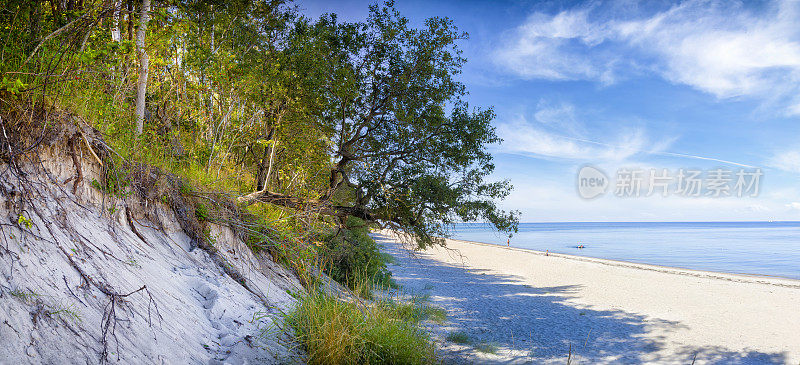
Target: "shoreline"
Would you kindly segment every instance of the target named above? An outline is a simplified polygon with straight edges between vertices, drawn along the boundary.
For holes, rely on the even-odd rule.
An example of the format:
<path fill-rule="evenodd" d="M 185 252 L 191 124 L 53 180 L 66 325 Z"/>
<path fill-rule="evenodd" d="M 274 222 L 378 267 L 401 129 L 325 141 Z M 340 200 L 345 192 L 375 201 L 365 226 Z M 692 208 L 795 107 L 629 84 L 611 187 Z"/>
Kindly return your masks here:
<path fill-rule="evenodd" d="M 723 272 L 703 270 L 671 266 L 633 262 L 622 260 L 599 258 L 593 257 L 552 252 L 546 253 L 547 252 L 537 250 L 482 242 L 448 238 L 443 238 L 448 242 L 456 242 L 464 244 L 470 244 L 523 252 L 545 256 L 558 257 L 573 260 L 602 264 L 606 265 L 674 274 L 742 282 L 747 282 L 793 288 L 800 288 L 800 279 L 797 279 L 774 275 Z M 753 281 L 759 279 L 762 281 Z"/>
<path fill-rule="evenodd" d="M 445 363 L 523 363 L 562 364 L 569 355 L 578 363 L 614 364 L 619 363 L 686 364 L 696 360 L 695 364 L 797 364 L 800 360 L 800 335 L 796 327 L 800 320 L 800 280 L 704 271 L 556 253 L 548 254 L 535 250 L 447 238 L 446 246 L 410 252 L 393 232 L 381 231 L 372 235 L 396 261 L 389 267 L 404 292 L 429 299 L 431 304 L 447 310 L 447 323 L 429 325 Z M 454 333 L 462 334 L 469 341 L 458 343 L 448 339 Z M 482 351 L 487 343 L 497 348 L 493 354 Z"/>

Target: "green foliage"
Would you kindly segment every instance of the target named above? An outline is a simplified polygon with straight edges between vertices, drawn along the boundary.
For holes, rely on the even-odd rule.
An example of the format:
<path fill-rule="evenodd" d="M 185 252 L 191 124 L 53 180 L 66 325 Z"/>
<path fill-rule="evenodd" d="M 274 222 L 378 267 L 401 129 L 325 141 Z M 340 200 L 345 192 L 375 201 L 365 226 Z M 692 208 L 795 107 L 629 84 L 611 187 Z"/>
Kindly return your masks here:
<path fill-rule="evenodd" d="M 386 267 L 386 256 L 381 254 L 378 245 L 369 235 L 368 226 L 364 221 L 354 217 L 349 217 L 345 228 L 331 230 L 328 234 L 323 237 L 322 245 L 318 247 L 320 258 L 329 276 L 352 289 L 358 288 L 361 284 L 368 282 L 379 287 L 391 287 L 396 285 L 391 278 L 391 273 Z M 368 298 L 370 288 L 361 288 Z"/>
<path fill-rule="evenodd" d="M 270 253 L 275 260 L 284 266 L 293 270 L 311 286 L 316 286 L 317 278 L 311 267 L 319 262 L 317 250 L 306 241 L 311 237 L 316 235 L 316 226 L 307 226 L 294 215 L 288 214 L 286 210 L 270 205 L 258 205 L 248 207 L 247 213 L 242 217 L 250 228 L 245 242 L 255 253 L 265 250 Z"/>
<path fill-rule="evenodd" d="M 28 229 L 29 229 L 33 226 L 33 222 L 28 218 L 23 215 L 19 215 L 17 222 L 19 226 L 23 226 Z"/>
<path fill-rule="evenodd" d="M 340 218 L 350 216 L 381 223 L 414 235 L 421 246 L 440 242 L 454 221 L 487 220 L 504 232 L 516 230 L 516 213 L 499 211 L 496 201 L 507 196 L 511 187 L 507 182 L 484 182 L 494 168 L 485 146 L 500 142 L 492 126 L 493 110 L 470 107 L 463 99 L 467 89 L 456 79 L 465 61 L 457 45 L 468 38 L 448 18 L 429 18 L 416 28 L 389 3 L 370 6 L 368 18 L 360 22 L 342 22 L 332 13 L 315 20 L 304 18 L 283 1 L 185 2 L 158 2 L 153 5 L 145 42 L 150 59 L 145 130 L 140 136 L 134 132 L 133 106 L 138 75 L 133 29 L 138 21 L 137 1 L 132 12 L 123 11 L 120 19 L 114 19 L 113 2 L 94 0 L 67 3 L 9 0 L 0 16 L 1 61 L 0 108 L 9 108 L 18 97 L 70 110 L 103 133 L 120 159 L 148 164 L 179 175 L 199 190 L 225 191 L 235 196 L 265 189 L 306 202 L 288 207 L 308 216 L 317 211 Z M 108 192 L 125 187 L 123 181 L 104 181 L 95 185 Z M 113 24 L 122 29 L 120 41 L 110 39 Z"/>
<path fill-rule="evenodd" d="M 18 94 L 24 90 L 27 85 L 19 78 L 10 79 L 4 75 L 1 83 L 0 81 L 0 92 L 4 91 L 8 92 L 12 94 Z"/>
<path fill-rule="evenodd" d="M 205 204 L 201 203 L 197 203 L 195 209 L 195 215 L 199 222 L 204 222 L 209 220 L 209 213 L 208 209 Z"/>
<path fill-rule="evenodd" d="M 400 15 L 390 1 L 383 6 L 372 5 L 366 22 L 356 23 L 340 22 L 334 14 L 323 15 L 316 23 L 301 19 L 296 26 L 293 41 L 304 43 L 299 49 L 312 53 L 313 63 L 307 66 L 318 86 L 327 91 L 321 104 L 309 110 L 329 135 L 335 165 L 332 169 L 329 185 L 323 188 L 323 197 L 342 201 L 347 207 L 347 214 L 381 222 L 414 235 L 421 246 L 443 242 L 435 237 L 447 236 L 451 224 L 458 221 L 487 220 L 504 232 L 516 231 L 517 213 L 500 211 L 494 202 L 507 196 L 511 188 L 507 181 L 489 183 L 483 180 L 494 170 L 491 156 L 486 150 L 486 145 L 500 142 L 491 124 L 495 113 L 490 109 L 470 108 L 462 98 L 466 93 L 465 87 L 456 78 L 465 62 L 456 43 L 467 38 L 448 18 L 429 18 L 421 28 L 412 28 L 408 19 Z"/>
<path fill-rule="evenodd" d="M 299 342 L 308 351 L 308 364 L 425 364 L 434 363 L 435 359 L 432 342 L 426 333 L 416 326 L 416 320 L 407 313 L 398 309 L 398 305 L 381 302 L 367 308 L 359 308 L 356 304 L 339 300 L 317 291 L 313 291 L 301 299 L 298 305 L 286 318 L 286 322 L 295 332 Z"/>
<path fill-rule="evenodd" d="M 465 61 L 456 45 L 468 38 L 447 18 L 430 18 L 416 28 L 389 3 L 371 6 L 367 20 L 344 23 L 331 13 L 314 20 L 299 16 L 294 8 L 281 0 L 210 2 L 155 2 L 144 45 L 150 58 L 144 133 L 136 135 L 134 114 L 138 61 L 133 39 L 138 20 L 138 1 L 115 20 L 112 1 L 90 0 L 78 2 L 7 0 L 0 15 L 0 115 L 26 104 L 74 116 L 67 121 L 99 129 L 113 153 L 102 178 L 90 184 L 106 193 L 124 198 L 131 190 L 127 175 L 118 166 L 143 163 L 184 179 L 180 193 L 188 197 L 211 191 L 233 197 L 264 190 L 292 198 L 247 206 L 237 222 L 253 251 L 265 250 L 315 287 L 312 263 L 321 263 L 331 277 L 369 298 L 372 288 L 394 285 L 386 265 L 391 260 L 368 235 L 369 224 L 376 222 L 413 234 L 421 246 L 439 242 L 454 221 L 487 220 L 503 231 L 515 231 L 517 215 L 499 210 L 495 201 L 506 197 L 512 187 L 506 182 L 485 182 L 493 168 L 487 145 L 500 142 L 491 124 L 494 117 L 492 108 L 472 108 L 463 100 L 467 89 L 456 79 Z M 447 313 L 426 303 L 380 303 L 365 314 L 352 305 L 313 295 L 303 299 L 294 322 L 316 362 L 375 362 L 418 363 L 432 360 L 429 343 L 411 324 L 424 319 L 443 322 Z M 220 219 L 216 205 L 194 204 L 197 220 Z M 110 37 L 115 24 L 121 31 L 119 42 Z M 29 227 L 33 223 L 20 216 L 18 224 Z M 207 230 L 205 237 L 213 247 L 214 239 Z"/>
<path fill-rule="evenodd" d="M 9 294 L 15 297 L 20 299 L 27 304 L 31 304 L 41 296 L 37 292 L 33 291 L 16 289 L 10 292 Z"/>
<path fill-rule="evenodd" d="M 203 231 L 203 235 L 208 245 L 212 247 L 216 247 L 217 246 L 217 242 L 216 237 L 213 236 L 209 228 L 205 228 Z"/>
<path fill-rule="evenodd" d="M 130 182 L 124 172 L 113 168 L 106 171 L 102 183 L 94 179 L 91 182 L 91 186 L 107 194 L 120 198 L 124 198 L 131 194 L 128 188 L 130 184 Z"/>

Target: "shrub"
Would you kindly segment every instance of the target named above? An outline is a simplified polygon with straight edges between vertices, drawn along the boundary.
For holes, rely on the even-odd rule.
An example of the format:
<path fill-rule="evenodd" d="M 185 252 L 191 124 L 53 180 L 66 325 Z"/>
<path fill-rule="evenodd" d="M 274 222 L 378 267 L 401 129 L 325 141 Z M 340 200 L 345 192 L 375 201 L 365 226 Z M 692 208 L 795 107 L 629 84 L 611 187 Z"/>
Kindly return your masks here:
<path fill-rule="evenodd" d="M 335 229 L 322 237 L 322 245 L 318 250 L 322 261 L 328 275 L 338 282 L 362 293 L 369 296 L 370 286 L 375 285 L 382 287 L 397 287 L 391 278 L 391 272 L 385 267 L 391 258 L 381 253 L 377 244 L 369 235 L 368 228 L 362 220 L 351 216 L 346 223 L 347 228 Z"/>

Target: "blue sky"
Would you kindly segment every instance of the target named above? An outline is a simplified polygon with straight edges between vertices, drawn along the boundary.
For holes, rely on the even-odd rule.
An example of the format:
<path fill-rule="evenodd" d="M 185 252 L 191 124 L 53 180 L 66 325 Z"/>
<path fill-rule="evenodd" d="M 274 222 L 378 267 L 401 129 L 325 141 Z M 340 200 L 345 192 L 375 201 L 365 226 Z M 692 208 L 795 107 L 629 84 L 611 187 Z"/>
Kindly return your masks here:
<path fill-rule="evenodd" d="M 498 115 L 494 125 L 505 143 L 492 147 L 496 162 L 495 179 L 510 179 L 516 189 L 502 207 L 521 210 L 523 222 L 570 221 L 679 221 L 800 220 L 800 2 L 784 1 L 694 1 L 672 2 L 597 1 L 579 2 L 545 1 L 397 1 L 396 7 L 416 25 L 433 16 L 447 16 L 471 38 L 458 44 L 468 60 L 461 78 L 469 91 L 468 100 L 472 106 L 493 107 Z M 707 170 L 722 168 L 737 171 L 740 164 L 762 168 L 758 197 L 727 198 L 666 196 L 622 198 L 610 192 L 593 200 L 580 199 L 576 191 L 576 172 L 587 163 L 602 169 L 613 180 L 619 168 L 668 169 L 673 173 L 680 168 Z M 330 11 L 347 20 L 365 20 L 368 2 L 356 1 L 299 1 L 302 11 L 311 18 Z"/>

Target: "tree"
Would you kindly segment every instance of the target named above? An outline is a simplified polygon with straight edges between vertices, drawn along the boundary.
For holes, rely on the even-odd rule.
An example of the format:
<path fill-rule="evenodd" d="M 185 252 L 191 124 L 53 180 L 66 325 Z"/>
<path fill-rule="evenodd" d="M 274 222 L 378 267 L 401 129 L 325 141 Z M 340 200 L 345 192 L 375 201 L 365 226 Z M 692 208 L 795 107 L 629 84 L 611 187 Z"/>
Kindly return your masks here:
<path fill-rule="evenodd" d="M 318 82 L 320 104 L 308 109 L 318 126 L 329 137 L 331 164 L 327 183 L 319 189 L 318 196 L 311 199 L 270 191 L 268 185 L 238 199 L 243 204 L 265 202 L 296 209 L 311 208 L 320 213 L 344 219 L 353 216 L 412 234 L 421 246 L 442 242 L 436 237 L 447 235 L 449 226 L 456 221 L 484 219 L 506 232 L 516 230 L 516 213 L 500 211 L 494 201 L 507 196 L 511 188 L 507 181 L 484 182 L 494 167 L 486 145 L 500 142 L 491 124 L 494 114 L 492 110 L 471 109 L 462 98 L 466 93 L 465 86 L 455 79 L 465 61 L 454 42 L 467 38 L 446 18 L 429 18 L 422 29 L 413 29 L 389 2 L 384 6 L 371 5 L 369 19 L 363 23 L 340 23 L 334 15 L 325 15 L 315 24 L 301 18 L 292 36 L 296 43 L 286 50 L 305 54 L 306 63 L 297 66 L 309 82 Z"/>
<path fill-rule="evenodd" d="M 136 47 L 140 62 L 139 75 L 137 82 L 136 115 L 137 123 L 136 135 L 140 135 L 143 130 L 145 115 L 145 106 L 147 87 L 147 83 L 149 67 L 149 56 L 145 47 L 145 41 L 147 26 L 149 20 L 150 0 L 143 0 L 141 7 L 140 24 L 136 36 Z"/>
<path fill-rule="evenodd" d="M 121 42 L 121 34 L 119 26 L 120 20 L 120 13 L 122 5 L 122 0 L 115 0 L 113 4 L 113 14 L 111 19 L 112 23 L 111 32 L 113 42 Z"/>

